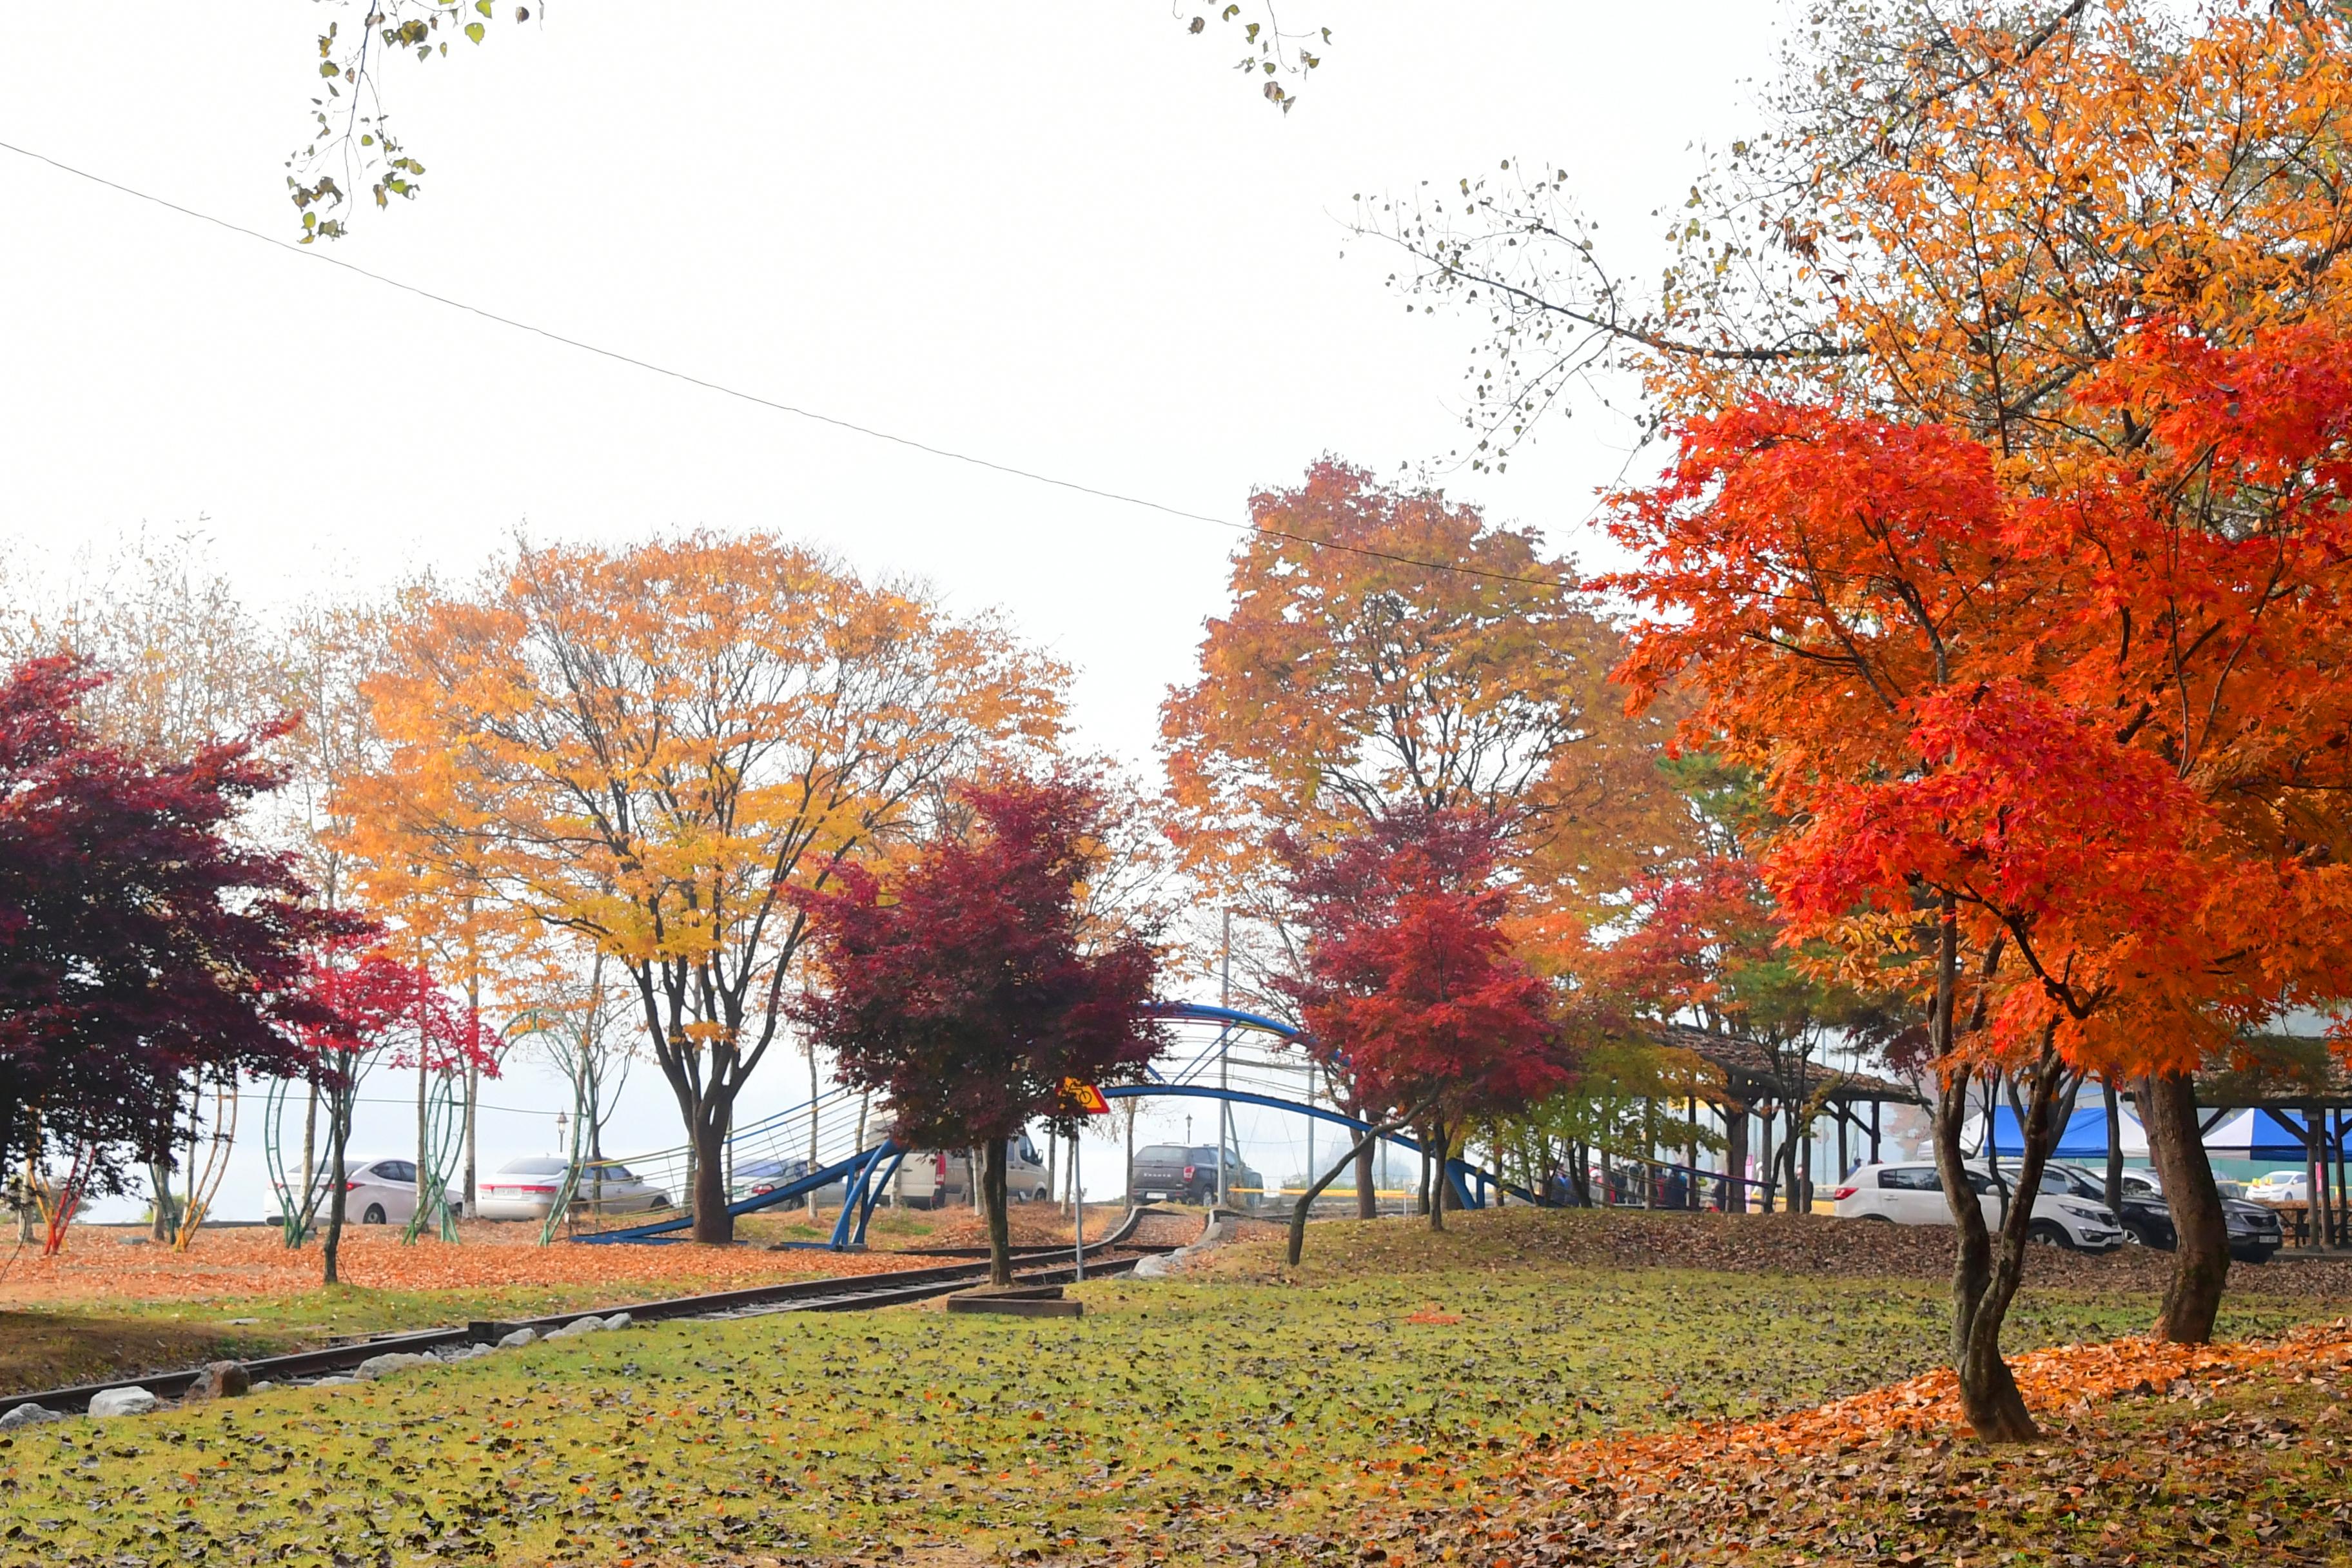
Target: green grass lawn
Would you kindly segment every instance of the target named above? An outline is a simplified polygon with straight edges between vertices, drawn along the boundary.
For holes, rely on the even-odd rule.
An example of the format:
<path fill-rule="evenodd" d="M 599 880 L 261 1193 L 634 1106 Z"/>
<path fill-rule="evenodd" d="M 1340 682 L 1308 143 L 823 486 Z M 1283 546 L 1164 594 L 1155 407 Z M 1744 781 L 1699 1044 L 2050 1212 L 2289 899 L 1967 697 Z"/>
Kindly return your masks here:
<path fill-rule="evenodd" d="M 912 1310 L 663 1325 L 403 1373 L 376 1385 L 283 1391 L 140 1419 L 54 1424 L 0 1440 L 0 1531 L 12 1560 L 99 1563 L 649 1563 L 871 1556 L 936 1542 L 992 1555 L 1197 1554 L 1244 1525 L 1311 1531 L 1377 1500 L 1384 1510 L 1444 1505 L 1481 1467 L 1514 1464 L 1527 1442 L 1763 1413 L 1865 1388 L 1934 1365 L 1943 1339 L 1943 1291 L 1933 1280 L 1606 1268 L 1493 1243 L 1503 1226 L 1438 1243 L 1411 1240 L 1402 1226 L 1364 1228 L 1427 1265 L 1357 1272 L 1333 1246 L 1307 1273 L 1289 1277 L 1255 1244 L 1202 1280 L 1087 1284 L 1084 1320 L 1026 1321 Z M 2112 1336 L 2145 1326 L 2154 1303 L 2147 1294 L 2058 1289 L 2028 1295 L 2012 1317 L 2011 1347 Z M 2252 1298 L 2226 1327 L 2237 1333 L 2314 1316 L 2312 1302 Z"/>

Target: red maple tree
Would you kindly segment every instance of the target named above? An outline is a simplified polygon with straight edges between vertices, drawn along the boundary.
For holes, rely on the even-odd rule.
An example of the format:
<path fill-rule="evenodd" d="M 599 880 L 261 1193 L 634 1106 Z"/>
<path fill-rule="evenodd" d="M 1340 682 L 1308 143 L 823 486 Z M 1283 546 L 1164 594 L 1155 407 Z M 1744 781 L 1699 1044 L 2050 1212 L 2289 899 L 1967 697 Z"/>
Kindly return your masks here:
<path fill-rule="evenodd" d="M 1084 1114 L 1068 1086 L 1133 1080 L 1164 1045 L 1163 1031 L 1142 1012 L 1151 1000 L 1160 960 L 1148 934 L 1089 912 L 1084 893 L 1104 870 L 1107 808 L 1101 792 L 1083 780 L 1060 777 L 968 787 L 959 796 L 972 816 L 970 831 L 932 843 L 887 883 L 862 865 L 845 866 L 837 891 L 803 893 L 821 982 L 803 997 L 798 1012 L 816 1047 L 835 1051 L 846 1081 L 887 1095 L 899 1143 L 915 1148 L 982 1148 L 981 1182 L 995 1283 L 1011 1282 L 1005 1142 L 1035 1120 L 1067 1134 Z"/>
<path fill-rule="evenodd" d="M 124 1159 L 170 1148 L 172 1120 L 190 1076 L 291 1075 L 305 1069 L 299 1031 L 325 1022 L 327 1012 L 305 983 L 307 952 L 358 931 L 362 921 L 315 907 L 290 858 L 237 844 L 231 831 L 247 805 L 279 786 L 283 775 L 255 753 L 269 734 L 204 747 L 184 761 L 144 761 L 98 740 L 79 706 L 107 678 L 69 656 L 27 660 L 0 679 L 0 1160 L 19 1160 L 47 1146 L 87 1150 L 98 1186 L 119 1186 Z"/>
<path fill-rule="evenodd" d="M 1504 924 L 1510 900 L 1496 878 L 1496 831 L 1491 818 L 1461 809 L 1392 813 L 1321 856 L 1289 847 L 1291 889 L 1303 931 L 1301 975 L 1285 982 L 1318 1056 L 1342 1072 L 1374 1121 L 1384 1112 L 1414 1127 L 1435 1163 L 1439 1191 L 1427 1205 L 1432 1228 L 1443 1228 L 1444 1162 L 1470 1118 L 1519 1110 L 1556 1090 L 1568 1077 L 1545 983 L 1517 957 Z"/>

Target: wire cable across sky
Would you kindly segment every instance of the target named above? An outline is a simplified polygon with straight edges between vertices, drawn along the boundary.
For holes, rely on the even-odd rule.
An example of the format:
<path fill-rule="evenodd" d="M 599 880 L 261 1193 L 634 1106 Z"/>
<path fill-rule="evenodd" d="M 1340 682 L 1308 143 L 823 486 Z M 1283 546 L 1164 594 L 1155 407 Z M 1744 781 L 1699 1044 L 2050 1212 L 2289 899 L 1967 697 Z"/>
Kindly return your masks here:
<path fill-rule="evenodd" d="M 738 388 L 497 312 L 364 268 L 314 247 L 299 245 L 139 189 L 15 143 L 0 140 L 0 150 L 100 186 L 305 259 L 326 264 L 390 289 L 582 352 L 777 412 L 938 458 L 1082 495 L 1237 531 L 1258 534 L 1426 570 L 1555 589 L 1565 586 L 1558 580 L 1413 557 L 1196 512 L 1144 497 L 1108 489 L 937 445 Z"/>

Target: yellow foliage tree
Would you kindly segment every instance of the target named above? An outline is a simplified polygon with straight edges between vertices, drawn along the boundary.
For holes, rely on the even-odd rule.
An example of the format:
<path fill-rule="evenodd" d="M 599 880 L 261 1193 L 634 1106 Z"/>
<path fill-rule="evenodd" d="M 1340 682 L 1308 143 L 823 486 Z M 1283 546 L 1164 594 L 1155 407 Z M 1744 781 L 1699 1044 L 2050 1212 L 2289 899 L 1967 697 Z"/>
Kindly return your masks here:
<path fill-rule="evenodd" d="M 649 1048 L 675 1095 L 694 1155 L 694 1238 L 730 1240 L 722 1152 L 737 1096 L 780 1034 L 805 927 L 791 889 L 815 887 L 898 829 L 940 783 L 1006 747 L 1051 744 L 1059 730 L 1066 673 L 987 620 L 957 620 L 910 586 L 867 584 L 824 557 L 768 537 L 696 534 L 618 551 L 529 546 L 468 593 L 414 592 L 394 617 L 387 668 L 367 686 L 388 754 L 378 773 L 354 783 L 355 814 L 454 887 L 583 937 L 629 975 Z"/>

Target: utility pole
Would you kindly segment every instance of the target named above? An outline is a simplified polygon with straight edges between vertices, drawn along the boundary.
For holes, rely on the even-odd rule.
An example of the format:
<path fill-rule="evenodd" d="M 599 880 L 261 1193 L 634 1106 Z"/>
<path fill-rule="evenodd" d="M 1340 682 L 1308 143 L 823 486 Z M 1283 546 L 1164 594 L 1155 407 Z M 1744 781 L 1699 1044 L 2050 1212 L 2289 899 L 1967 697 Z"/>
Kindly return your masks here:
<path fill-rule="evenodd" d="M 1230 1176 L 1225 1152 L 1231 1131 L 1230 1100 L 1223 1096 L 1230 1089 L 1229 1044 L 1232 1031 L 1229 1022 L 1222 1027 L 1219 1041 L 1220 1089 L 1219 1140 L 1217 1153 L 1217 1204 L 1222 1206 L 1230 1205 Z M 1231 1008 L 1231 909 L 1223 910 L 1221 967 L 1221 1007 Z"/>
<path fill-rule="evenodd" d="M 480 967 L 474 895 L 468 894 L 464 900 L 467 950 L 467 985 L 468 1014 L 468 1051 L 466 1068 L 466 1102 L 463 1131 L 464 1158 L 463 1215 L 469 1219 L 477 1216 L 478 1205 L 478 1115 L 480 1077 L 479 1057 L 481 1047 Z"/>

